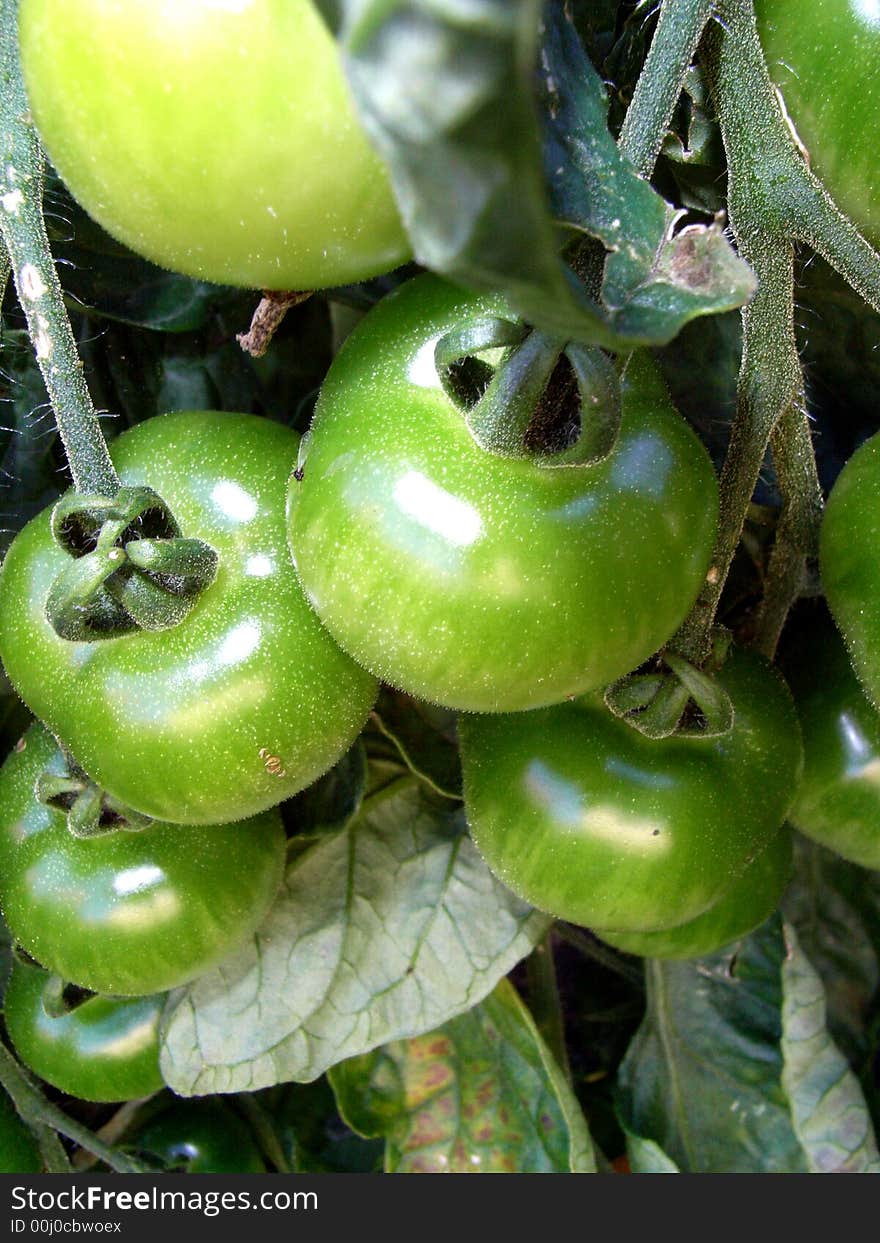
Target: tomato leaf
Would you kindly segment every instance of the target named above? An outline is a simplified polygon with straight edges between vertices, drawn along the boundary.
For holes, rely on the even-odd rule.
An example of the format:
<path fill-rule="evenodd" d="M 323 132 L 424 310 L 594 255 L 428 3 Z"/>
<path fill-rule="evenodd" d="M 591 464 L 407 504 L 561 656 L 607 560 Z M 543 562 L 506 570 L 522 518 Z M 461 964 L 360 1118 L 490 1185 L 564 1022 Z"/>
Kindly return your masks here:
<path fill-rule="evenodd" d="M 827 1032 L 822 983 L 800 947 L 794 930 L 775 916 L 731 955 L 729 950 L 701 960 L 671 964 L 650 963 L 647 968 L 648 1011 L 620 1069 L 618 1105 L 627 1132 L 654 1141 L 683 1172 L 880 1172 L 880 1160 L 870 1118 L 857 1080 Z M 630 1160 L 640 1160 L 645 1154 L 634 1151 Z"/>
<path fill-rule="evenodd" d="M 398 203 L 418 259 L 432 269 L 475 288 L 503 291 L 523 317 L 548 332 L 617 349 L 671 340 L 689 319 L 742 305 L 754 291 L 753 273 L 732 252 L 719 225 L 695 225 L 676 233 L 676 214 L 621 155 L 607 127 L 606 93 L 561 5 L 547 7 L 544 43 L 540 46 L 540 6 L 536 0 L 483 0 L 463 6 L 455 0 L 408 0 L 390 7 L 384 0 L 347 0 L 342 35 L 349 78 L 365 124 L 390 167 Z M 600 240 L 608 253 L 601 304 L 592 298 L 585 283 L 560 259 L 561 221 L 568 239 L 585 235 Z M 535 78 L 540 60 L 539 89 L 536 99 Z"/>
<path fill-rule="evenodd" d="M 880 1036 L 877 1031 L 877 991 L 880 986 L 880 874 L 844 860 L 832 852 L 796 834 L 795 839 L 795 874 L 784 900 L 785 914 L 795 927 L 801 947 L 821 977 L 826 992 L 829 1031 L 860 1074 L 876 1120 L 880 1117 L 880 1100 L 873 1081 L 872 1064 Z"/>
<path fill-rule="evenodd" d="M 576 1098 L 539 1035 L 530 1014 L 511 985 L 503 979 L 480 1005 L 436 1030 L 409 1040 L 395 1042 L 331 1068 L 330 1077 L 343 1118 L 362 1136 L 385 1136 L 387 1172 L 596 1172 L 596 1162 L 589 1133 Z"/>
<path fill-rule="evenodd" d="M 258 1088 L 287 1080 L 310 1081 L 341 1060 L 367 1052 L 386 1041 L 422 1034 L 464 1012 L 481 1000 L 546 931 L 548 918 L 531 910 L 494 879 L 466 835 L 462 812 L 456 805 L 428 803 L 415 780 L 406 776 L 365 799 L 360 814 L 340 834 L 322 838 L 292 861 L 278 900 L 250 946 L 174 996 L 168 1013 L 162 1053 L 162 1071 L 170 1087 L 184 1095 Z"/>

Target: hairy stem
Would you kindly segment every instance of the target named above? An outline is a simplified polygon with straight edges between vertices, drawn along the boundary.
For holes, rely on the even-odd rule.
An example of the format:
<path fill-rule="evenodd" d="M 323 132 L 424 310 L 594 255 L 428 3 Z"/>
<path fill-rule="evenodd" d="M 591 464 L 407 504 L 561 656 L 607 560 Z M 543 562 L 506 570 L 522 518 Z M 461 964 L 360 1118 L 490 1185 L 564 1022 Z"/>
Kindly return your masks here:
<path fill-rule="evenodd" d="M 769 658 L 773 658 L 788 612 L 801 593 L 805 584 L 807 565 L 818 557 L 818 543 L 823 503 L 809 423 L 805 410 L 792 407 L 781 416 L 771 439 L 772 452 L 783 503 L 767 574 L 764 593 L 755 623 L 754 646 Z"/>
<path fill-rule="evenodd" d="M 712 14 L 714 0 L 663 0 L 656 29 L 644 67 L 635 88 L 619 137 L 619 148 L 632 162 L 643 177 L 650 178 L 670 125 L 671 119 L 680 94 L 685 76 L 694 56 L 701 35 Z"/>
<path fill-rule="evenodd" d="M 30 117 L 18 59 L 17 26 L 17 0 L 0 0 L 0 233 L 10 261 L 18 297 L 28 325 L 29 334 L 65 448 L 75 486 L 79 491 L 114 496 L 119 484 L 88 390 L 67 314 L 42 215 L 43 155 Z"/>
<path fill-rule="evenodd" d="M 795 335 L 791 206 L 793 181 L 808 173 L 769 77 L 758 40 L 751 0 L 718 0 L 719 21 L 706 31 L 703 56 L 719 117 L 728 162 L 730 222 L 741 254 L 758 276 L 758 290 L 752 302 L 743 310 L 744 346 L 739 380 L 737 410 L 720 482 L 721 518 L 709 575 L 692 612 L 672 645 L 697 662 L 708 654 L 711 630 L 750 502 L 775 428 L 774 449 L 784 500 L 780 547 L 771 562 L 768 580 L 768 603 L 761 621 L 762 646 L 774 648 L 793 594 L 803 580 L 805 558 L 812 545 L 822 503 L 805 413 L 804 384 Z"/>
<path fill-rule="evenodd" d="M 16 1061 L 6 1046 L 0 1041 L 0 1082 L 11 1098 L 21 1117 L 31 1125 L 50 1128 L 92 1153 L 117 1173 L 137 1173 L 148 1172 L 148 1168 L 140 1162 L 107 1146 L 92 1133 L 45 1099 Z"/>

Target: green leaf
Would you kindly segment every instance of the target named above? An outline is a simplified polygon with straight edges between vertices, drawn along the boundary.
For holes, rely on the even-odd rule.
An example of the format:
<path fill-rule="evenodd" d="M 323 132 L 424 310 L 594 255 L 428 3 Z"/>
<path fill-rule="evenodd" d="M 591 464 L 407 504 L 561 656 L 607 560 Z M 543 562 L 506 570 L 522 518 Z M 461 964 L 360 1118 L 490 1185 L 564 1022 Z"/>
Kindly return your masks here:
<path fill-rule="evenodd" d="M 800 949 L 794 929 L 786 925 L 785 934 L 788 950 L 783 966 L 782 1039 L 783 1068 L 782 1083 L 790 1102 L 794 1130 L 808 1159 L 810 1172 L 863 1172 L 880 1173 L 880 1156 L 870 1119 L 860 1087 L 846 1060 L 834 1044 L 826 1028 L 825 996 L 820 977 Z"/>
<path fill-rule="evenodd" d="M 874 1171 L 880 1168 L 869 1115 L 858 1082 L 826 1031 L 822 984 L 798 945 L 795 933 L 776 916 L 742 943 L 733 957 L 729 950 L 695 962 L 647 964 L 648 1006 L 646 1017 L 620 1069 L 618 1107 L 626 1132 L 655 1143 L 683 1172 L 763 1172 Z M 635 1146 L 630 1157 L 633 1162 L 645 1159 Z"/>
<path fill-rule="evenodd" d="M 795 874 L 784 898 L 783 909 L 796 930 L 799 943 L 823 981 L 827 1002 L 827 1023 L 833 1038 L 860 1073 L 877 1121 L 880 1116 L 880 1102 L 873 1074 L 873 1062 L 878 1048 L 877 1013 L 877 994 L 880 987 L 880 875 L 849 862 L 800 835 L 795 835 Z"/>
<path fill-rule="evenodd" d="M 468 286 L 503 292 L 524 319 L 551 333 L 616 349 L 669 341 L 693 317 L 741 306 L 754 290 L 754 276 L 732 251 L 719 225 L 693 226 L 675 233 L 676 213 L 621 156 L 606 124 L 607 102 L 604 89 L 561 5 L 548 6 L 543 47 L 538 0 L 413 0 L 347 0 L 342 36 L 348 73 L 365 125 L 390 167 L 398 203 L 419 261 Z M 559 254 L 562 233 L 556 220 L 566 223 L 565 233 L 599 238 L 608 252 L 601 306 Z M 541 91 L 536 99 L 535 80 L 539 59 Z M 543 144 L 545 139 L 549 189 L 545 184 Z"/>
<path fill-rule="evenodd" d="M 595 1156 L 586 1123 L 574 1095 L 538 1033 L 528 1011 L 509 982 L 501 981 L 491 995 L 468 1013 L 431 1032 L 407 1041 L 398 1041 L 334 1067 L 329 1074 L 343 1116 L 359 1134 L 386 1138 L 386 1169 L 390 1172 L 596 1172 Z"/>
<path fill-rule="evenodd" d="M 679 1169 L 658 1144 L 637 1135 L 627 1133 L 627 1150 L 631 1171 L 635 1173 L 680 1173 Z"/>
<path fill-rule="evenodd" d="M 547 930 L 548 918 L 530 909 L 494 879 L 466 835 L 462 809 L 446 800 L 430 803 L 415 780 L 406 775 L 365 799 L 359 815 L 340 833 L 319 839 L 292 860 L 280 896 L 250 945 L 216 969 L 177 993 L 170 1003 L 160 1060 L 168 1086 L 184 1095 L 253 1089 L 285 1081 L 311 1081 L 340 1060 L 361 1054 L 387 1041 L 421 1034 L 466 1011 L 482 999 Z"/>

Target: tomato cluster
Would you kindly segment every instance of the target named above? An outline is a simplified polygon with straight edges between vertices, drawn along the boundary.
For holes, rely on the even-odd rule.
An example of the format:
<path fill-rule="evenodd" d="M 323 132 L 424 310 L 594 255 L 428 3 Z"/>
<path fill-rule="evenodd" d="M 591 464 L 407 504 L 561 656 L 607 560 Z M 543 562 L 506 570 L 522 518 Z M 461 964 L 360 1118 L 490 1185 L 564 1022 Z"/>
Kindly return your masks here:
<path fill-rule="evenodd" d="M 450 367 L 442 345 L 466 323 L 523 327 L 501 297 L 473 294 L 424 273 L 382 300 L 349 336 L 326 377 L 307 439 L 268 418 L 203 410 L 169 413 L 140 423 L 111 446 L 122 490 L 151 490 L 175 520 L 167 530 L 150 507 L 107 537 L 50 506 L 13 540 L 0 575 L 0 653 L 9 679 L 37 719 L 0 771 L 0 903 L 12 934 L 29 959 L 16 961 L 5 999 L 7 1030 L 22 1059 L 54 1087 L 88 1100 L 127 1100 L 159 1089 L 158 1030 L 164 995 L 221 962 L 259 926 L 281 884 L 287 845 L 278 806 L 334 766 L 363 728 L 382 680 L 411 695 L 458 711 L 465 805 L 473 839 L 491 870 L 522 898 L 557 917 L 587 926 L 620 950 L 659 958 L 702 955 L 742 937 L 776 908 L 792 863 L 786 820 L 865 866 L 880 867 L 875 774 L 880 728 L 842 649 L 821 648 L 829 669 L 820 686 L 797 684 L 799 714 L 777 670 L 736 646 L 712 676 L 731 717 L 712 729 L 691 706 L 665 737 L 648 737 L 606 704 L 604 689 L 642 667 L 662 681 L 662 660 L 708 576 L 719 515 L 717 480 L 704 446 L 676 410 L 649 355 L 619 360 L 620 431 L 600 460 L 562 462 L 556 441 L 494 453 L 473 434 L 468 415 L 512 356 L 506 345 L 474 348 Z M 78 200 L 113 234 L 159 264 L 213 281 L 270 289 L 320 288 L 383 273 L 409 256 L 387 173 L 358 125 L 332 39 L 311 2 L 171 6 L 160 24 L 135 0 L 21 0 L 21 50 L 34 115 L 49 154 Z M 866 691 L 880 703 L 880 531 L 870 507 L 880 485 L 880 449 L 873 441 L 852 459 L 833 495 L 822 537 L 824 585 Z M 214 559 L 197 592 L 161 562 L 179 531 Z M 139 1145 L 167 1165 L 180 1159 L 170 1115 L 143 1130 Z M 84 587 L 68 607 L 76 625 L 67 632 L 53 621 L 59 581 Z M 171 624 L 147 624 L 160 593 L 188 599 Z M 99 800 L 89 833 L 76 836 L 74 806 Z M 202 1137 L 219 1129 L 209 1106 L 188 1120 Z"/>

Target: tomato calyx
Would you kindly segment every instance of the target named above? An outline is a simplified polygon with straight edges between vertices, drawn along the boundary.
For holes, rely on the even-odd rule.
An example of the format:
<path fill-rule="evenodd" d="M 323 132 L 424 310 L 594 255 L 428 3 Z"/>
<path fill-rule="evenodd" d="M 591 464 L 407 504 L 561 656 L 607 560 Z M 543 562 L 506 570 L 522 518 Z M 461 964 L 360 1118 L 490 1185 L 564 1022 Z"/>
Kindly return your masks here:
<path fill-rule="evenodd" d="M 527 458 L 547 467 L 590 465 L 606 459 L 617 439 L 621 415 L 620 382 L 612 361 L 598 348 L 555 337 L 502 317 L 480 316 L 441 336 L 434 347 L 434 361 L 445 391 L 458 408 L 476 442 L 488 452 L 505 457 Z"/>
<path fill-rule="evenodd" d="M 61 1018 L 74 1011 L 97 994 L 89 990 L 65 981 L 56 973 L 47 973 L 45 981 L 40 993 L 40 1001 L 44 1012 L 50 1018 Z M 30 956 L 21 953 L 22 960 L 31 967 L 38 966 Z"/>
<path fill-rule="evenodd" d="M 60 751 L 63 762 L 41 773 L 36 782 L 35 793 L 38 801 L 66 815 L 68 829 L 74 837 L 84 839 L 119 831 L 140 832 L 153 822 L 151 818 L 136 812 L 111 796 L 99 786 L 67 755 Z"/>
<path fill-rule="evenodd" d="M 613 683 L 604 693 L 604 703 L 614 715 L 648 738 L 660 740 L 671 736 L 709 738 L 718 737 L 729 732 L 733 726 L 734 712 L 730 697 L 713 675 L 722 667 L 730 646 L 730 636 L 718 628 L 713 638 L 712 651 L 703 668 L 698 667 L 674 651 L 668 650 L 660 653 L 640 669 Z"/>
<path fill-rule="evenodd" d="M 217 569 L 217 553 L 204 541 L 185 538 L 166 503 L 149 487 L 124 487 L 112 497 L 71 492 L 60 499 L 52 513 L 52 534 L 71 559 L 53 583 L 46 605 L 48 619 L 59 636 L 70 641 L 91 641 L 117 637 L 134 629 L 163 630 L 178 624 L 189 612 L 201 592 L 214 580 Z"/>

